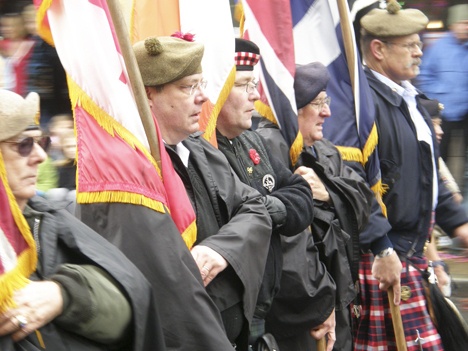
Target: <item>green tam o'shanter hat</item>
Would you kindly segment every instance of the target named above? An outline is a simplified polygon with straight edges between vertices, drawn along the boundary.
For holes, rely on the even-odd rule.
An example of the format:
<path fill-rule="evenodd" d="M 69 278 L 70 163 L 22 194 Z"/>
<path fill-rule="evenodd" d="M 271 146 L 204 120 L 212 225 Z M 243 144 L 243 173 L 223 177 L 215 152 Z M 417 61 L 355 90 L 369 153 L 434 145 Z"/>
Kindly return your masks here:
<path fill-rule="evenodd" d="M 172 36 L 154 37 L 150 37 L 133 45 L 133 48 L 143 81 L 145 86 L 154 86 L 166 84 L 194 74 L 201 73 L 202 69 L 201 63 L 204 52 L 204 45 L 193 41 L 194 35 L 189 34 L 176 33 Z"/>
<path fill-rule="evenodd" d="M 386 9 L 374 9 L 360 19 L 362 28 L 372 35 L 379 37 L 393 37 L 404 36 L 418 33 L 424 29 L 429 21 L 427 17 L 420 10 L 414 9 L 402 9 L 398 2 L 394 0 L 388 2 Z"/>

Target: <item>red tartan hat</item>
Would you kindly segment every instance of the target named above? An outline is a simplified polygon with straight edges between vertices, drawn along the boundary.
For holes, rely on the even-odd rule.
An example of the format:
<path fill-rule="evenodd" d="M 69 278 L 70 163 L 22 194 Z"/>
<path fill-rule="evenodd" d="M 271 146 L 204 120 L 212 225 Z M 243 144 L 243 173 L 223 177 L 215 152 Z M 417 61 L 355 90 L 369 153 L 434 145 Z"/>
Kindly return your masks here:
<path fill-rule="evenodd" d="M 253 71 L 254 67 L 258 62 L 260 58 L 260 52 L 259 48 L 256 44 L 249 40 L 239 38 L 235 38 L 235 62 L 237 71 Z"/>

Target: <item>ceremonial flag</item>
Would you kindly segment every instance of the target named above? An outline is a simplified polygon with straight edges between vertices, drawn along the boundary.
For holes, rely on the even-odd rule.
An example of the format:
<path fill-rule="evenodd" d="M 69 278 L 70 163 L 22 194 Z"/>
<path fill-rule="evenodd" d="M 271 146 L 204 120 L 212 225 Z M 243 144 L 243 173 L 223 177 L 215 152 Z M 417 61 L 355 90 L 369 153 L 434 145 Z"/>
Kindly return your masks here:
<path fill-rule="evenodd" d="M 253 41 L 259 46 L 261 55 L 260 64 L 260 81 L 259 90 L 261 97 L 256 103 L 256 109 L 260 114 L 278 125 L 285 139 L 289 146 L 292 163 L 295 164 L 303 146 L 302 137 L 298 131 L 297 114 L 294 91 L 294 81 L 295 67 L 292 13 L 289 0 L 243 0 L 244 20 L 243 26 L 244 32 L 244 37 Z"/>
<path fill-rule="evenodd" d="M 114 26 L 105 0 L 51 0 L 45 1 L 35 0 L 38 7 L 39 33 L 45 40 L 54 45 L 67 74 L 70 97 L 74 114 L 77 139 L 77 200 L 81 203 L 116 202 L 147 206 L 156 211 L 165 212 L 168 208 L 188 247 L 192 246 L 196 239 L 195 215 L 181 180 L 172 168 L 172 165 L 159 136 L 162 173 L 149 151 L 148 141 L 138 112 Z"/>
<path fill-rule="evenodd" d="M 27 285 L 29 276 L 35 271 L 37 262 L 36 245 L 28 225 L 24 217 L 8 184 L 2 153 L 0 151 L 0 314 L 8 308 L 14 305 L 12 297 L 15 290 L 17 290 Z"/>
<path fill-rule="evenodd" d="M 374 109 L 369 87 L 358 56 L 352 23 L 349 16 L 349 8 L 343 0 L 313 0 L 306 7 L 302 1 L 294 0 L 291 2 L 294 22 L 294 34 L 296 62 L 302 64 L 318 60 L 328 67 L 331 78 L 326 91 L 332 97 L 331 104 L 332 118 L 326 120 L 324 126 L 324 136 L 337 145 L 344 159 L 361 163 L 365 168 L 368 182 L 376 193 L 381 193 L 380 170 L 376 152 L 377 134 L 374 119 Z M 343 5 L 341 14 L 338 7 L 339 1 Z M 343 31 L 348 34 L 348 38 L 343 37 Z"/>

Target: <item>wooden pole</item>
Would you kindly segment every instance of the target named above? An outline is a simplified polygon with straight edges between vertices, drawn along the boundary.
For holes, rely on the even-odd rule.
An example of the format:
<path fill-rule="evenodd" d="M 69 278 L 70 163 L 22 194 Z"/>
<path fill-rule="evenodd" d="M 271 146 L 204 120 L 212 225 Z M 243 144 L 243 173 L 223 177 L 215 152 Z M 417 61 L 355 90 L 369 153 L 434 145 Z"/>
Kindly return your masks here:
<path fill-rule="evenodd" d="M 344 46 L 351 83 L 354 95 L 355 94 L 356 60 L 356 50 L 357 50 L 352 31 L 353 29 L 350 24 L 348 4 L 346 0 L 337 0 Z M 394 329 L 398 351 L 406 351 L 407 347 L 404 332 L 399 306 L 394 304 L 394 294 L 391 286 L 388 292 L 389 301 L 392 317 L 392 321 Z"/>
<path fill-rule="evenodd" d="M 392 318 L 392 322 L 394 330 L 397 347 L 397 351 L 406 351 L 407 347 L 401 315 L 399 306 L 394 304 L 394 294 L 393 289 L 391 286 L 388 290 L 388 296 L 389 302 Z"/>
<path fill-rule="evenodd" d="M 326 349 L 326 338 L 324 335 L 324 337 L 316 341 L 316 345 L 317 351 L 325 351 Z"/>
<path fill-rule="evenodd" d="M 129 77 L 130 84 L 132 88 L 136 103 L 148 141 L 150 147 L 150 151 L 154 159 L 161 169 L 159 144 L 153 119 L 149 106 L 145 90 L 130 40 L 127 30 L 126 31 L 127 26 L 119 5 L 119 2 L 115 0 L 107 0 L 107 4 L 111 15 L 116 33 L 120 46 Z"/>

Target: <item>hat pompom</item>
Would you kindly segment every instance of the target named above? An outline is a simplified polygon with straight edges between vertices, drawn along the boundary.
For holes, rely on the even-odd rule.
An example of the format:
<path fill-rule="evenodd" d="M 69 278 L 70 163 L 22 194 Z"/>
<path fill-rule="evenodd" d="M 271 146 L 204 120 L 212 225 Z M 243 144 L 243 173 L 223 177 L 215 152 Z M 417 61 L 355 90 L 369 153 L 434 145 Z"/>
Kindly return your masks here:
<path fill-rule="evenodd" d="M 155 37 L 153 37 L 145 40 L 144 44 L 147 52 L 150 56 L 156 56 L 162 53 L 163 51 L 163 47 L 159 40 Z"/>
<path fill-rule="evenodd" d="M 387 7 L 387 11 L 391 14 L 396 14 L 400 11 L 401 7 L 401 5 L 397 2 L 398 1 L 392 0 L 388 2 Z"/>

